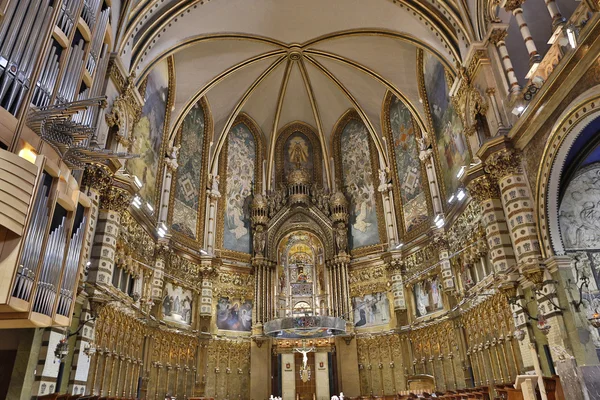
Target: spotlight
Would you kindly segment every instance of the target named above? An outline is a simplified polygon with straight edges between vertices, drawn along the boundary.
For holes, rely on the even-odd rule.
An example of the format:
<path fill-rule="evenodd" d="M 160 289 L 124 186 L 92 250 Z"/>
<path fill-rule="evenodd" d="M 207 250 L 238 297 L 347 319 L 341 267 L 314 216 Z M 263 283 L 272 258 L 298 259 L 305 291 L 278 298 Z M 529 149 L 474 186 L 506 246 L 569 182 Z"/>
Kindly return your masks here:
<path fill-rule="evenodd" d="M 449 199 L 448 198 L 448 203 L 451 204 L 453 203 L 455 199 L 455 195 L 453 193 Z"/>
<path fill-rule="evenodd" d="M 400 249 L 404 244 L 401 242 L 399 243 L 395 246 L 395 249 Z"/>
<path fill-rule="evenodd" d="M 157 230 L 158 236 L 162 238 L 165 236 L 167 232 L 167 228 L 163 222 L 161 222 L 158 227 Z"/>
<path fill-rule="evenodd" d="M 91 264 L 91 261 L 87 261 L 86 265 L 88 268 Z"/>
<path fill-rule="evenodd" d="M 141 199 L 137 194 L 133 199 L 131 204 L 137 208 L 138 210 L 141 206 L 142 204 L 142 200 Z"/>
<path fill-rule="evenodd" d="M 146 203 L 146 206 L 148 210 L 152 213 L 154 212 L 154 208 L 148 203 Z"/>
<path fill-rule="evenodd" d="M 457 194 L 456 196 L 458 200 L 459 201 L 463 200 L 466 195 L 466 194 L 463 189 L 460 189 Z"/>
<path fill-rule="evenodd" d="M 576 48 L 577 44 L 577 40 L 575 35 L 575 31 L 571 28 L 567 28 L 566 31 L 569 44 L 573 49 Z"/>
<path fill-rule="evenodd" d="M 457 178 L 459 179 L 464 175 L 466 168 L 463 164 L 457 174 Z"/>
<path fill-rule="evenodd" d="M 35 164 L 37 156 L 36 152 L 29 148 L 24 148 L 19 151 L 18 156 L 28 161 L 33 164 Z"/>
<path fill-rule="evenodd" d="M 202 249 L 199 250 L 200 254 L 205 255 L 209 254 L 208 253 L 206 250 Z"/>
<path fill-rule="evenodd" d="M 439 214 L 435 217 L 434 222 L 436 227 L 438 228 L 442 228 L 445 224 L 444 218 L 443 218 L 441 214 Z"/>
<path fill-rule="evenodd" d="M 136 176 L 135 175 L 133 176 L 134 180 L 135 183 L 138 188 L 142 188 L 143 184 L 141 180 Z"/>

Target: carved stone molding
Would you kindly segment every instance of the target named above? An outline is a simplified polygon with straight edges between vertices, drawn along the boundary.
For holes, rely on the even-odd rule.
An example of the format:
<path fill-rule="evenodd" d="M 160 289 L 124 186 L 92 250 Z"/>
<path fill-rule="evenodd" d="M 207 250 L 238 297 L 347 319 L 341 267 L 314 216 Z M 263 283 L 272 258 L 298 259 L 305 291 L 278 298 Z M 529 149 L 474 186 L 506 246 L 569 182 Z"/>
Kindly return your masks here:
<path fill-rule="evenodd" d="M 510 175 L 522 174 L 521 159 L 520 155 L 516 150 L 508 148 L 504 148 L 490 155 L 486 160 L 484 170 L 491 175 L 494 179 L 499 180 Z"/>
<path fill-rule="evenodd" d="M 500 42 L 504 42 L 506 37 L 508 33 L 506 29 L 504 28 L 497 28 L 492 30 L 491 34 L 489 39 L 491 43 L 497 46 Z"/>
<path fill-rule="evenodd" d="M 496 199 L 500 198 L 500 193 L 498 183 L 492 179 L 490 175 L 483 175 L 476 178 L 467 184 L 467 188 L 471 196 L 476 202 L 481 203 L 484 201 L 491 199 Z"/>

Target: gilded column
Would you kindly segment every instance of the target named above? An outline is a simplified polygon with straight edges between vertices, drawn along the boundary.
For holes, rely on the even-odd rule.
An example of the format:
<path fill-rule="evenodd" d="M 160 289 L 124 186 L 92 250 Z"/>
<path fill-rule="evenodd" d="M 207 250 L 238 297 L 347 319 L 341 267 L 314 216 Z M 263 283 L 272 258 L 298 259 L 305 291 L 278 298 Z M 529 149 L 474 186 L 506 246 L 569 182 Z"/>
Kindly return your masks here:
<path fill-rule="evenodd" d="M 514 94 L 518 93 L 521 89 L 513 67 L 513 65 L 507 50 L 505 39 L 507 35 L 506 29 L 502 28 L 503 29 L 498 28 L 493 30 L 490 36 L 490 42 L 496 46 L 500 55 L 501 60 L 503 65 L 505 74 L 508 80 L 509 86 L 509 91 Z"/>

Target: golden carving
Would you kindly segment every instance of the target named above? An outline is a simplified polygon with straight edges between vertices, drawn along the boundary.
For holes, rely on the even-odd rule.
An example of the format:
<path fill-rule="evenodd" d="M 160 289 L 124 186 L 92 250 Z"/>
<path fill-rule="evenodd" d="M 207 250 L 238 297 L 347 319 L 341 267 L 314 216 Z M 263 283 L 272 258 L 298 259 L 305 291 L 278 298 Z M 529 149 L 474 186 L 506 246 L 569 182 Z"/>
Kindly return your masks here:
<path fill-rule="evenodd" d="M 122 267 L 127 271 L 132 273 L 134 276 L 138 276 L 140 272 L 139 268 L 140 264 L 133 261 L 136 260 L 147 265 L 153 264 L 155 243 L 153 238 L 132 216 L 129 212 L 123 212 L 121 216 L 119 234 L 116 247 L 117 249 L 115 260 L 116 264 Z"/>
<path fill-rule="evenodd" d="M 506 37 L 508 33 L 506 29 L 493 29 L 489 39 L 491 43 L 497 46 L 498 46 L 499 43 L 504 42 Z"/>
<path fill-rule="evenodd" d="M 500 199 L 500 193 L 498 183 L 492 179 L 490 175 L 483 175 L 474 179 L 468 183 L 467 188 L 471 196 L 476 202 L 481 204 L 485 201 L 492 199 Z"/>
<path fill-rule="evenodd" d="M 100 209 L 113 211 L 119 213 L 121 213 L 128 208 L 131 200 L 131 195 L 125 190 L 116 186 L 112 186 L 102 193 L 100 199 Z"/>
<path fill-rule="evenodd" d="M 284 147 L 290 136 L 297 132 L 304 134 L 308 139 L 312 146 L 314 158 L 313 163 L 313 175 L 311 181 L 319 185 L 323 185 L 322 168 L 317 167 L 322 165 L 323 161 L 322 160 L 321 145 L 316 134 L 309 125 L 301 122 L 294 122 L 283 127 L 278 134 L 275 149 L 275 164 L 276 184 L 284 183 L 284 158 L 285 160 Z"/>
<path fill-rule="evenodd" d="M 369 294 L 381 292 L 386 292 L 388 288 L 387 270 L 386 265 L 379 265 L 377 266 L 368 266 L 361 268 L 354 269 L 349 271 L 350 294 L 352 297 L 359 296 L 363 296 Z"/>
<path fill-rule="evenodd" d="M 226 271 L 220 271 L 217 282 L 213 290 L 213 295 L 216 297 L 227 297 L 239 299 L 254 299 L 254 275 L 247 273 L 242 273 Z"/>
<path fill-rule="evenodd" d="M 490 174 L 494 179 L 499 180 L 510 175 L 522 174 L 521 160 L 520 155 L 515 149 L 508 149 L 504 148 L 490 155 L 485 162 L 484 170 Z"/>

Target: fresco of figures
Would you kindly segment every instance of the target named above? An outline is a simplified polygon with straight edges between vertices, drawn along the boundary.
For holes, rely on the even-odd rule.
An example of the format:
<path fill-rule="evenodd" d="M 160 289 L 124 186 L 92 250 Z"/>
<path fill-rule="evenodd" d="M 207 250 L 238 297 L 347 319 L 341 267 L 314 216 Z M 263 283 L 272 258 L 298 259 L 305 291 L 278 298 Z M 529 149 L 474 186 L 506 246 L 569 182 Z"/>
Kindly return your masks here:
<path fill-rule="evenodd" d="M 417 134 L 411 113 L 401 100 L 394 96 L 391 101 L 389 111 L 392 146 L 395 159 L 397 176 L 399 181 L 400 193 L 404 218 L 404 228 L 407 233 L 428 219 L 427 206 L 423 185 L 417 140 Z"/>
<path fill-rule="evenodd" d="M 199 100 L 189 111 L 182 124 L 178 162 L 178 167 L 176 171 L 176 185 L 173 212 L 172 229 L 193 239 L 197 239 L 197 231 L 199 200 L 200 192 L 201 176 L 198 172 L 203 170 L 203 157 L 205 122 L 204 111 Z"/>
<path fill-rule="evenodd" d="M 164 60 L 154 67 L 148 75 L 141 117 L 133 129 L 131 154 L 140 154 L 140 157 L 127 160 L 125 169 L 129 174 L 137 176 L 143 185 L 139 193 L 144 200 L 154 206 L 156 205 L 157 195 L 156 185 L 158 169 L 162 156 L 161 151 L 167 109 L 169 80 L 168 62 Z"/>
<path fill-rule="evenodd" d="M 570 250 L 583 249 L 600 249 L 600 163 L 594 163 L 578 171 L 575 177 L 569 182 L 560 206 L 559 217 L 560 228 L 563 241 L 565 248 Z"/>
<path fill-rule="evenodd" d="M 251 253 L 249 206 L 251 201 L 252 187 L 255 177 L 256 151 L 256 144 L 252 133 L 245 124 L 241 123 L 233 126 L 228 136 L 227 159 L 226 197 L 224 231 L 224 248 L 238 252 Z"/>
<path fill-rule="evenodd" d="M 218 301 L 216 307 L 216 324 L 218 329 L 224 330 L 250 332 L 252 324 L 252 302 L 248 300 L 232 299 L 225 297 L 221 297 Z"/>
<path fill-rule="evenodd" d="M 190 325 L 192 321 L 192 311 L 193 295 L 192 291 L 173 284 L 169 282 L 165 283 L 164 295 L 162 305 L 163 320 Z"/>
<path fill-rule="evenodd" d="M 354 297 L 352 301 L 354 313 L 354 319 L 355 327 L 362 328 L 387 324 L 390 322 L 390 308 L 386 292 L 380 292 L 366 295 L 361 297 Z"/>
<path fill-rule="evenodd" d="M 369 134 L 365 126 L 361 121 L 353 119 L 347 123 L 342 132 L 340 149 L 343 184 L 350 201 L 350 235 L 349 240 L 350 248 L 354 249 L 379 243 L 379 237 L 375 191 L 370 151 Z"/>
<path fill-rule="evenodd" d="M 413 288 L 413 292 L 415 304 L 415 316 L 420 317 L 443 309 L 443 305 L 442 290 L 439 278 L 435 277 L 425 279 L 414 284 Z"/>
<path fill-rule="evenodd" d="M 310 141 L 302 132 L 294 132 L 287 140 L 284 147 L 284 176 L 287 176 L 289 172 L 299 167 L 307 170 L 311 177 L 313 176 L 314 168 L 314 156 L 312 143 Z"/>
<path fill-rule="evenodd" d="M 446 191 L 448 197 L 457 190 L 460 183 L 457 175 L 462 166 L 469 166 L 471 159 L 466 138 L 461 120 L 449 97 L 449 88 L 444 67 L 437 58 L 428 52 L 424 52 L 423 62 L 424 68 L 424 82 L 432 120 L 436 146 Z"/>

